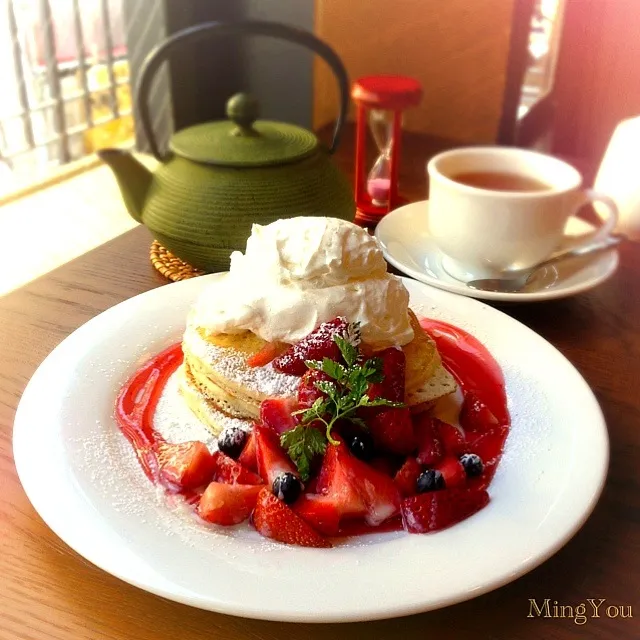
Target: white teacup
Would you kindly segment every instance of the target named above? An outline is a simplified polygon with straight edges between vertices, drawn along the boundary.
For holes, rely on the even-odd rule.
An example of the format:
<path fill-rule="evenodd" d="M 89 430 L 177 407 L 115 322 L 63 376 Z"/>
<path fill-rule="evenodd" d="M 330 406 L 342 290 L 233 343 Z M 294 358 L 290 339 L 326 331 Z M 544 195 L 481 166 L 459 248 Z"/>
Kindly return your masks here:
<path fill-rule="evenodd" d="M 582 178 L 576 169 L 559 159 L 529 150 L 505 147 L 476 147 L 458 149 L 438 154 L 429 161 L 427 168 L 430 179 L 428 221 L 430 235 L 445 255 L 443 267 L 453 276 L 462 280 L 477 278 L 499 277 L 509 270 L 531 267 L 551 255 L 565 241 L 565 227 L 568 219 L 589 202 L 602 202 L 608 210 L 608 217 L 597 231 L 581 237 L 578 245 L 605 239 L 614 229 L 618 216 L 615 203 L 606 195 L 581 188 Z M 474 182 L 472 174 L 507 174 L 533 181 L 527 190 L 506 190 L 464 184 L 456 179 Z M 475 175 L 475 182 L 482 184 L 482 176 Z"/>

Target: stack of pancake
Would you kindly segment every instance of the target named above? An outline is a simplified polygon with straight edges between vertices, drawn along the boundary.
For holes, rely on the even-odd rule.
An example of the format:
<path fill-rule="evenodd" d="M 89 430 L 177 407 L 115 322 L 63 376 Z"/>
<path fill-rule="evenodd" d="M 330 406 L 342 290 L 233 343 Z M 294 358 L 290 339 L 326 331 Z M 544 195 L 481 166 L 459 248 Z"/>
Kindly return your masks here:
<path fill-rule="evenodd" d="M 188 405 L 200 420 L 215 434 L 221 431 L 227 416 L 252 420 L 259 418 L 260 401 L 268 397 L 295 397 L 300 378 L 276 371 L 270 364 L 260 367 L 251 367 L 246 363 L 247 358 L 261 350 L 268 343 L 250 331 L 234 334 L 210 334 L 205 328 L 196 326 L 191 321 L 187 327 L 183 340 L 184 362 L 179 372 L 181 391 Z M 405 402 L 415 412 L 426 410 L 439 398 L 451 393 L 457 389 L 455 380 L 443 367 L 435 343 L 423 330 L 413 312 L 409 310 L 410 319 L 414 334 L 414 339 L 402 348 L 406 357 Z"/>

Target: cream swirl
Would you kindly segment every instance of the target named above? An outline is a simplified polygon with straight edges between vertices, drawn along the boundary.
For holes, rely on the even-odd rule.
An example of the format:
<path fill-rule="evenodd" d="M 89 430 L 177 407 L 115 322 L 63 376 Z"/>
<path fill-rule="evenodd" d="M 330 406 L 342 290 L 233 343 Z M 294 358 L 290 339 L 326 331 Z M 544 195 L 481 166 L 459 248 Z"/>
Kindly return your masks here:
<path fill-rule="evenodd" d="M 234 252 L 231 257 L 230 271 L 211 284 L 197 301 L 188 322 L 214 333 L 237 333 L 248 329 L 268 341 L 295 343 L 310 333 L 321 323 L 343 315 L 351 322 L 360 321 L 363 341 L 375 349 L 403 345 L 412 340 L 413 334 L 408 315 L 408 292 L 398 277 L 387 273 L 385 260 L 376 239 L 358 225 L 338 219 L 322 217 L 298 217 L 276 221 L 266 226 L 254 225 L 244 253 Z"/>

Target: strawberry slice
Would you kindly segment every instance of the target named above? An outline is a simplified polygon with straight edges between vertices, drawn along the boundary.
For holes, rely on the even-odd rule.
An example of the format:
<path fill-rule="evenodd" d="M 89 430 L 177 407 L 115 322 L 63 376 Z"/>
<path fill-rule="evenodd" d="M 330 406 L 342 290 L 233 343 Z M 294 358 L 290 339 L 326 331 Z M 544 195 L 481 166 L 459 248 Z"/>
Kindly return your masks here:
<path fill-rule="evenodd" d="M 479 477 L 469 478 L 467 482 L 469 486 L 486 489 L 490 485 L 500 460 L 509 430 L 508 426 L 500 426 L 492 428 L 490 431 L 469 434 L 475 437 L 467 444 L 467 452 L 474 453 L 480 457 L 483 463 L 484 468 L 482 473 Z"/>
<path fill-rule="evenodd" d="M 444 448 L 439 435 L 436 430 L 433 418 L 425 413 L 421 413 L 414 416 L 414 426 L 417 442 L 418 453 L 417 459 L 420 464 L 430 466 L 435 464 L 441 460 L 444 452 Z"/>
<path fill-rule="evenodd" d="M 409 409 L 405 407 L 392 407 L 379 410 L 366 421 L 368 425 L 375 444 L 378 449 L 393 453 L 406 455 L 414 451 L 417 444 Z"/>
<path fill-rule="evenodd" d="M 401 495 L 405 497 L 416 495 L 417 491 L 417 481 L 418 477 L 422 471 L 422 468 L 415 457 L 408 457 L 403 464 L 394 477 L 394 481 Z"/>
<path fill-rule="evenodd" d="M 472 392 L 467 392 L 464 398 L 459 417 L 460 424 L 466 432 L 487 431 L 499 425 L 499 421 L 486 405 Z"/>
<path fill-rule="evenodd" d="M 311 407 L 318 398 L 322 398 L 325 394 L 315 386 L 316 382 L 325 381 L 331 381 L 330 377 L 322 371 L 309 369 L 302 377 L 298 387 L 297 395 L 298 407 L 304 409 Z"/>
<path fill-rule="evenodd" d="M 377 526 L 398 513 L 400 506 L 400 494 L 391 477 L 378 471 L 349 453 L 348 454 L 347 472 L 352 483 L 356 488 L 364 501 L 367 511 L 364 519 L 366 523 L 372 526 Z"/>
<path fill-rule="evenodd" d="M 468 442 L 466 450 L 468 452 L 477 454 L 480 457 L 484 464 L 485 473 L 496 465 L 501 456 L 509 429 L 505 426 L 499 426 L 487 431 L 479 434 Z"/>
<path fill-rule="evenodd" d="M 214 481 L 221 483 L 232 484 L 255 485 L 264 484 L 260 476 L 246 468 L 238 461 L 236 461 L 221 452 L 216 452 L 213 456 L 213 470 L 212 477 Z"/>
<path fill-rule="evenodd" d="M 261 425 L 255 425 L 254 430 L 256 441 L 256 457 L 258 473 L 264 481 L 271 487 L 276 477 L 285 472 L 290 472 L 297 476 L 297 470 L 289 457 L 280 445 L 278 437 L 274 432 Z"/>
<path fill-rule="evenodd" d="M 316 476 L 309 479 L 305 484 L 305 491 L 310 494 L 314 494 L 317 493 L 317 485 L 318 477 L 316 474 Z"/>
<path fill-rule="evenodd" d="M 437 418 L 433 418 L 434 425 L 437 433 L 443 445 L 445 453 L 449 455 L 457 456 L 467 451 L 467 445 L 464 437 L 460 431 L 456 427 Z"/>
<path fill-rule="evenodd" d="M 426 493 L 406 499 L 402 501 L 401 509 L 404 527 L 409 533 L 423 533 L 437 531 L 453 525 L 465 519 L 483 508 L 489 501 L 489 496 L 486 491 L 463 488 L 458 488 Z"/>
<path fill-rule="evenodd" d="M 247 358 L 246 362 L 249 367 L 259 367 L 264 366 L 273 360 L 287 349 L 288 345 L 284 343 L 275 341 L 277 342 L 269 342 L 262 347 L 259 351 Z"/>
<path fill-rule="evenodd" d="M 281 355 L 273 360 L 274 368 L 284 373 L 301 376 L 308 370 L 305 363 L 308 360 L 321 360 L 326 357 L 336 361 L 342 360 L 340 350 L 334 340 L 334 336 L 344 334 L 348 326 L 347 320 L 342 317 L 338 317 L 333 320 L 323 323 L 315 330 L 300 341 L 290 347 Z"/>
<path fill-rule="evenodd" d="M 458 459 L 454 457 L 447 457 L 435 468 L 441 472 L 447 489 L 463 485 L 466 481 L 466 474 L 462 465 Z"/>
<path fill-rule="evenodd" d="M 254 472 L 257 472 L 256 449 L 255 431 L 252 429 L 249 433 L 244 447 L 237 461 L 244 467 Z"/>
<path fill-rule="evenodd" d="M 260 409 L 260 420 L 262 424 L 268 427 L 278 435 L 295 428 L 297 422 L 295 418 L 292 414 L 298 408 L 297 401 L 293 398 L 267 398 L 261 402 Z"/>
<path fill-rule="evenodd" d="M 384 456 L 378 456 L 368 461 L 369 465 L 378 471 L 389 477 L 393 478 L 395 474 L 395 470 L 397 467 L 394 463 L 391 458 Z"/>
<path fill-rule="evenodd" d="M 199 515 L 206 521 L 222 525 L 234 525 L 244 521 L 248 518 L 256 505 L 257 497 L 262 487 L 257 485 L 229 484 L 217 482 L 211 482 L 201 497 L 198 509 Z"/>
<path fill-rule="evenodd" d="M 376 526 L 398 513 L 400 500 L 399 492 L 391 478 L 352 455 L 341 440 L 338 445 L 329 445 L 318 479 L 317 491 L 330 499 L 342 518 L 363 517 L 368 524 Z"/>
<path fill-rule="evenodd" d="M 339 514 L 341 518 L 362 517 L 367 514 L 367 508 L 363 499 L 358 491 L 351 481 L 350 475 L 345 462 L 349 454 L 345 446 L 342 442 L 338 445 L 328 445 L 320 472 L 317 479 L 316 491 L 328 497 Z"/>
<path fill-rule="evenodd" d="M 214 465 L 213 457 L 204 443 L 197 441 L 190 441 L 177 444 L 163 443 L 157 443 L 156 450 L 159 467 L 160 478 L 165 482 L 180 489 L 192 489 L 200 486 L 210 481 L 212 477 Z"/>
<path fill-rule="evenodd" d="M 366 420 L 377 448 L 397 454 L 408 454 L 416 448 L 416 441 L 409 409 L 405 407 L 392 407 L 394 408 L 366 409 L 362 412 L 362 417 Z M 382 360 L 382 368 L 383 378 L 381 382 L 370 384 L 367 393 L 370 399 L 383 398 L 396 402 L 403 402 L 405 390 L 405 370 L 406 360 L 404 352 L 400 349 L 394 348 L 388 348 L 378 353 L 377 357 Z"/>
<path fill-rule="evenodd" d="M 391 347 L 377 353 L 376 356 L 382 360 L 382 368 L 383 378 L 381 382 L 370 384 L 367 393 L 370 399 L 374 399 L 380 397 L 397 402 L 403 402 L 405 393 L 405 379 L 406 357 L 403 351 L 398 348 Z"/>
<path fill-rule="evenodd" d="M 338 534 L 339 528 L 340 514 L 330 498 L 323 495 L 307 493 L 302 495 L 292 506 L 294 512 L 309 524 L 317 531 L 323 535 L 330 536 L 334 536 Z"/>
<path fill-rule="evenodd" d="M 330 542 L 323 537 L 289 507 L 280 500 L 266 487 L 259 494 L 252 518 L 254 527 L 263 536 L 288 544 L 308 547 L 327 548 L 332 546 Z"/>

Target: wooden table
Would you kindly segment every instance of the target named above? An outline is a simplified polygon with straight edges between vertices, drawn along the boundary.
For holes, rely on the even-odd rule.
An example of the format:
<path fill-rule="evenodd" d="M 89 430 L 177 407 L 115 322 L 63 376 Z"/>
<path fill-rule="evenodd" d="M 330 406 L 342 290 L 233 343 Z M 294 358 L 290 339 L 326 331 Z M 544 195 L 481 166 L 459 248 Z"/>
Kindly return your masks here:
<path fill-rule="evenodd" d="M 22 390 L 40 362 L 67 335 L 94 316 L 124 299 L 166 283 L 148 264 L 149 233 L 139 227 L 0 299 L 0 481 L 0 640 L 94 640 L 299 639 L 443 638 L 459 640 L 622 639 L 640 638 L 640 490 L 638 473 L 640 454 L 640 247 L 629 243 L 621 248 L 621 266 L 615 277 L 595 290 L 563 301 L 508 307 L 502 309 L 544 336 L 573 362 L 595 391 L 605 413 L 611 436 L 611 469 L 603 497 L 587 523 L 569 544 L 542 566 L 509 585 L 474 600 L 427 614 L 389 621 L 343 625 L 282 624 L 241 619 L 197 610 L 161 599 L 122 582 L 87 563 L 49 531 L 25 497 L 17 478 L 11 454 L 12 421 Z M 570 619 L 528 617 L 531 598 L 574 606 L 592 599 L 606 598 L 600 617 L 579 625 Z M 426 154 L 444 146 L 415 139 L 406 145 L 404 183 L 412 199 L 424 197 L 423 165 Z M 632 606 L 633 619 L 608 618 L 603 609 L 610 605 Z M 350 169 L 348 147 L 340 161 Z"/>

